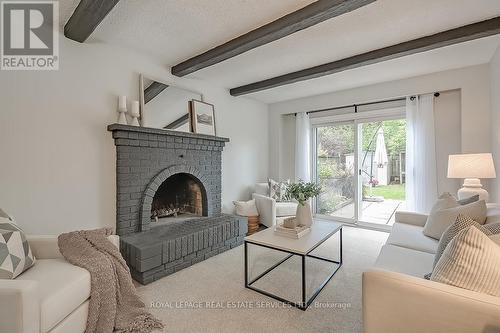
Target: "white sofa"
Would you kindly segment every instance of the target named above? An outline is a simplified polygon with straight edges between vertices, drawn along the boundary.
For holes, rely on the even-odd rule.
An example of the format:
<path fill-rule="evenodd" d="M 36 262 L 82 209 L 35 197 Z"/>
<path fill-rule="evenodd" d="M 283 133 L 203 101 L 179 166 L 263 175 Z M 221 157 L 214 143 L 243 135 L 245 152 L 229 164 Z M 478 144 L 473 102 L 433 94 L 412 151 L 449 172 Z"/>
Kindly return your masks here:
<path fill-rule="evenodd" d="M 295 202 L 276 202 L 276 200 L 269 197 L 269 187 L 268 183 L 257 183 L 255 187 L 255 193 L 253 193 L 252 198 L 255 199 L 256 204 L 260 217 L 260 223 L 268 227 L 275 225 L 277 220 L 296 215 L 297 203 Z"/>
<path fill-rule="evenodd" d="M 85 331 L 86 326 L 90 293 L 90 275 L 88 271 L 82 268 L 72 265 L 63 258 L 59 251 L 57 243 L 57 236 L 28 236 L 28 241 L 37 260 L 33 266 L 13 280 L 0 279 L 0 333 L 43 333 L 47 332 L 56 333 L 79 333 Z M 114 235 L 108 237 L 112 243 L 119 247 L 119 237 Z"/>
<path fill-rule="evenodd" d="M 391 333 L 410 332 L 443 333 L 447 332 L 460 333 L 480 332 L 485 333 L 500 332 L 500 298 L 423 279 L 424 275 L 431 272 L 438 241 L 424 235 L 422 231 L 427 219 L 427 215 L 405 212 L 396 212 L 395 223 L 385 245 L 382 248 L 373 269 L 363 273 L 363 317 L 364 333 Z M 500 206 L 489 204 L 487 223 L 500 221 Z"/>

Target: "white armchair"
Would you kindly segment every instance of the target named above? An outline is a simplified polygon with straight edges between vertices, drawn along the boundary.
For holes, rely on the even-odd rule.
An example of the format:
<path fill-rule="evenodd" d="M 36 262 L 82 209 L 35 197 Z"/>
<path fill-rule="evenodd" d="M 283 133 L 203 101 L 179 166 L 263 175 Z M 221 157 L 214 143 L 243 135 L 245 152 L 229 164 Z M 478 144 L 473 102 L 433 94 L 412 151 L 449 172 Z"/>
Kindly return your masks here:
<path fill-rule="evenodd" d="M 295 216 L 297 207 L 297 203 L 293 202 L 276 202 L 276 200 L 269 197 L 269 187 L 268 183 L 257 183 L 255 187 L 255 193 L 253 193 L 252 198 L 255 199 L 256 204 L 260 217 L 260 223 L 268 227 L 271 227 L 276 224 L 276 219 L 282 219 L 286 217 Z"/>
<path fill-rule="evenodd" d="M 27 236 L 30 246 L 37 260 L 34 266 L 12 280 L 0 279 L 0 333 L 43 333 L 47 332 L 56 333 L 71 332 L 77 333 L 85 331 L 86 326 L 90 293 L 90 273 L 85 269 L 72 265 L 63 258 L 59 251 L 57 243 L 57 236 Z M 119 237 L 114 235 L 108 237 L 115 246 L 119 247 Z"/>

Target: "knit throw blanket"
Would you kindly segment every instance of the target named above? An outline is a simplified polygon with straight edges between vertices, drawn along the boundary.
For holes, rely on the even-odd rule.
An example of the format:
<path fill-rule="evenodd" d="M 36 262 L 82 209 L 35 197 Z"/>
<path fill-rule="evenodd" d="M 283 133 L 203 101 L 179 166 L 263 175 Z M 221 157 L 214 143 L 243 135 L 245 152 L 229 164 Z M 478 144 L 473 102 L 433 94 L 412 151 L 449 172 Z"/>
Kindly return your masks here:
<path fill-rule="evenodd" d="M 111 332 L 128 333 L 151 332 L 156 329 L 163 329 L 163 324 L 146 310 L 144 303 L 140 300 L 132 281 L 129 269 L 117 248 L 106 238 L 113 233 L 110 228 L 85 231 L 78 231 L 62 234 L 57 238 L 60 251 L 67 261 L 74 265 L 81 267 L 89 271 L 91 276 L 91 292 L 87 322 L 86 333 L 104 333 Z"/>

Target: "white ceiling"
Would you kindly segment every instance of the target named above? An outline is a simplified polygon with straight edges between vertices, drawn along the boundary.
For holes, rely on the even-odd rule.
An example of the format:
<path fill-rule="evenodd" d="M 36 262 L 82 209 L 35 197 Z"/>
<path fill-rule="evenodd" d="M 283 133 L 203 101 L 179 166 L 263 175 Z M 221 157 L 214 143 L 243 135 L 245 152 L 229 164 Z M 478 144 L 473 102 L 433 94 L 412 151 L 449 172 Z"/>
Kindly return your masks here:
<path fill-rule="evenodd" d="M 268 44 L 218 64 L 193 73 L 189 77 L 205 79 L 226 88 L 230 88 L 347 57 L 500 15 L 500 0 L 379 0 L 374 3 Z M 147 54 L 171 66 L 313 2 L 308 0 L 121 0 L 86 42 L 100 41 L 127 47 Z M 500 37 L 495 36 L 393 60 L 291 85 L 271 89 L 248 96 L 269 103 L 413 76 L 488 62 L 495 50 L 500 44 Z M 78 3 L 78 0 L 60 0 L 61 24 L 65 23 Z"/>

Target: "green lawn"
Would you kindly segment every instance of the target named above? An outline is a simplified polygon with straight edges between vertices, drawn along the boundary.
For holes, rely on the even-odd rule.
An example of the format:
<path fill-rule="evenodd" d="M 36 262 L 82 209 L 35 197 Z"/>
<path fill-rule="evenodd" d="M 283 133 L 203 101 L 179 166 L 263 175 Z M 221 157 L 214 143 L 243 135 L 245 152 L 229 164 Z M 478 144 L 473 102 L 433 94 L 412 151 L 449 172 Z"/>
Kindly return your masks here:
<path fill-rule="evenodd" d="M 403 184 L 394 184 L 396 185 L 379 186 L 373 187 L 371 190 L 371 195 L 374 196 L 380 196 L 385 198 L 386 199 L 405 200 L 405 185 Z M 370 194 L 370 189 L 368 189 L 366 194 Z"/>

